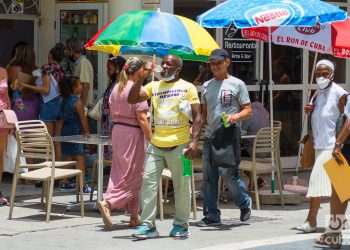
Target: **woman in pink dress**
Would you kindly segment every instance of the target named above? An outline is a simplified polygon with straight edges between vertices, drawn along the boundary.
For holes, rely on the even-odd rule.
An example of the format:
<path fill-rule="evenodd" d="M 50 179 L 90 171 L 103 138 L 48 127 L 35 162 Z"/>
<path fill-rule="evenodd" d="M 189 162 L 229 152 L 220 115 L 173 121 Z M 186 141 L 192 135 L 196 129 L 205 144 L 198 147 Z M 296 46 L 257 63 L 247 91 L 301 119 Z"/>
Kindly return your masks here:
<path fill-rule="evenodd" d="M 122 70 L 118 84 L 113 89 L 110 98 L 110 110 L 113 123 L 112 136 L 112 167 L 108 187 L 103 201 L 97 203 L 104 222 L 106 229 L 111 229 L 112 225 L 111 214 L 111 210 L 125 208 L 130 214 L 130 220 L 129 227 L 136 227 L 139 223 L 138 215 L 139 205 L 139 193 L 142 183 L 143 169 L 145 154 L 145 139 L 150 141 L 151 135 L 151 129 L 147 119 L 148 105 L 146 101 L 138 104 L 129 104 L 127 100 L 130 89 L 134 82 L 143 81 L 149 75 L 150 71 L 146 66 L 145 62 L 137 58 L 133 57 L 128 59 Z"/>
<path fill-rule="evenodd" d="M 3 68 L 0 67 L 0 110 L 6 109 L 10 109 L 10 100 L 8 94 L 7 71 Z M 9 129 L 3 128 L 0 127 L 0 184 L 2 180 L 2 179 L 4 164 L 4 155 L 6 151 L 7 145 L 7 138 L 9 131 Z"/>

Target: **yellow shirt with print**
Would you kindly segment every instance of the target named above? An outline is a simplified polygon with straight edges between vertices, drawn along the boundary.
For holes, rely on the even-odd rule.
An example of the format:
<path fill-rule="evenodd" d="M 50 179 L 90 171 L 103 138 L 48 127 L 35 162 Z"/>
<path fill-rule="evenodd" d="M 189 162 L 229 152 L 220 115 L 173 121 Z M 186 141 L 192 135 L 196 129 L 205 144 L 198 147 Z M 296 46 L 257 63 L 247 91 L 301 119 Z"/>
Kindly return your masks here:
<path fill-rule="evenodd" d="M 184 80 L 180 79 L 177 82 L 169 83 L 162 81 L 158 81 L 147 84 L 144 88 L 149 98 L 151 98 L 152 108 L 152 119 L 154 127 L 154 132 L 151 141 L 152 144 L 158 147 L 171 147 L 187 143 L 190 141 L 190 135 L 189 128 L 190 126 L 188 118 L 179 110 L 179 105 L 182 101 L 186 101 L 190 104 L 198 104 L 200 103 L 197 91 L 194 85 Z"/>

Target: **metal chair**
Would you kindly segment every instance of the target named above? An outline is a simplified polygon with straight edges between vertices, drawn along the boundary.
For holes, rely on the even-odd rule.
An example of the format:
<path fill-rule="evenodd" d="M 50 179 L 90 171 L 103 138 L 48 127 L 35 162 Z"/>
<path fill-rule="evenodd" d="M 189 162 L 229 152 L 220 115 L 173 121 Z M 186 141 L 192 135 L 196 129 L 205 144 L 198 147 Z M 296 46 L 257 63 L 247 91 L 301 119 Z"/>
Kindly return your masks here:
<path fill-rule="evenodd" d="M 19 179 L 34 181 L 39 181 L 43 182 L 43 190 L 47 189 L 45 193 L 46 201 L 46 221 L 49 222 L 50 218 L 54 185 L 54 180 L 76 177 L 79 181 L 79 187 L 81 211 L 81 216 L 84 216 L 83 184 L 82 170 L 77 169 L 71 169 L 57 168 L 60 167 L 66 167 L 75 166 L 77 162 L 71 161 L 67 162 L 59 161 L 55 161 L 55 157 L 54 144 L 45 124 L 39 120 L 31 120 L 29 121 L 21 121 L 16 123 L 16 137 L 18 146 L 15 171 L 13 178 L 10 204 L 9 219 L 12 219 L 17 183 Z M 27 161 L 28 159 L 41 160 L 41 163 L 29 164 L 20 164 L 20 157 L 24 157 Z M 21 173 L 21 169 L 28 168 L 29 171 L 25 173 Z"/>

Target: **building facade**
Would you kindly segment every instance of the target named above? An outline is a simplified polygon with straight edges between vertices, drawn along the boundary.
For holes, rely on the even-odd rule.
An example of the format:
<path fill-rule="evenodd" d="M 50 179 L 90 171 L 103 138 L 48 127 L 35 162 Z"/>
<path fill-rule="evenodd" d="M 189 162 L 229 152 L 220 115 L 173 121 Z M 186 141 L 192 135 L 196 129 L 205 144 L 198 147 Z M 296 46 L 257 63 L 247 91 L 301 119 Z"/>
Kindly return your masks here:
<path fill-rule="evenodd" d="M 72 37 L 77 37 L 85 41 L 109 20 L 128 10 L 141 9 L 157 9 L 185 16 L 195 20 L 197 16 L 222 1 L 220 0 L 92 0 L 87 1 L 71 0 L 0 0 L 0 33 L 2 37 L 0 41 L 0 66 L 6 66 L 11 56 L 12 47 L 19 41 L 25 41 L 30 43 L 34 46 L 37 56 L 37 64 L 42 66 L 47 60 L 47 55 L 50 49 L 58 42 L 63 42 Z M 281 141 L 282 153 L 285 157 L 296 156 L 303 117 L 303 107 L 307 102 L 307 95 L 315 54 L 306 50 L 273 45 L 273 67 L 275 120 L 281 120 L 284 125 Z M 265 82 L 268 78 L 268 68 L 267 45 L 261 42 L 244 40 L 233 26 L 227 29 L 209 30 L 221 46 L 227 49 L 232 54 L 232 73 L 245 81 L 253 97 L 267 98 L 266 91 L 268 87 Z M 94 53 L 89 55 L 94 64 L 96 75 L 96 96 L 100 96 L 103 92 L 107 83 L 107 78 L 105 72 L 105 64 L 108 56 L 101 53 Z M 350 61 L 339 59 L 324 55 L 318 55 L 318 58 L 329 58 L 336 62 L 337 68 L 335 81 L 340 84 L 346 89 L 350 90 Z M 184 79 L 194 81 L 198 71 L 198 63 L 187 62 L 184 72 Z M 345 10 L 350 10 L 350 0 L 333 0 L 328 1 L 339 6 Z M 295 166 L 295 157 L 293 157 L 290 164 Z M 311 88 L 315 88 L 314 83 Z"/>

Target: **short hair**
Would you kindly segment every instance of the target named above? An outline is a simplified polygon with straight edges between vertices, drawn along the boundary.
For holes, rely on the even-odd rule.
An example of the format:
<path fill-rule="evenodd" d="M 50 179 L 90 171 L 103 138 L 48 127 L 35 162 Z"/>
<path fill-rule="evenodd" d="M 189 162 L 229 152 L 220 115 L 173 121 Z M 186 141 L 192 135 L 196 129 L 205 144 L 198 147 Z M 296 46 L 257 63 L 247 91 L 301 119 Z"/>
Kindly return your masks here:
<path fill-rule="evenodd" d="M 179 69 L 182 69 L 183 65 L 183 60 L 178 56 L 172 54 L 168 54 L 170 55 L 165 56 L 165 58 L 170 56 L 176 59 Z"/>
<path fill-rule="evenodd" d="M 65 56 L 64 50 L 65 48 L 63 44 L 61 43 L 57 43 L 49 52 L 52 56 L 53 59 L 59 63 L 62 61 Z"/>
<path fill-rule="evenodd" d="M 179 68 L 182 69 L 183 65 L 183 60 L 179 57 L 178 56 Z"/>
<path fill-rule="evenodd" d="M 67 40 L 67 47 L 71 49 L 74 52 L 78 53 L 82 53 L 84 50 L 84 46 L 82 41 L 78 39 L 74 38 Z"/>

